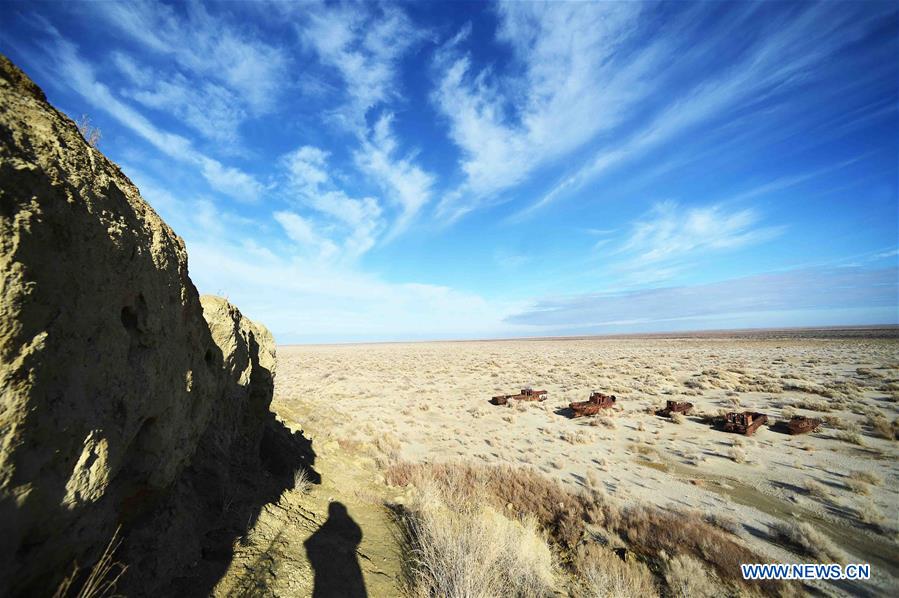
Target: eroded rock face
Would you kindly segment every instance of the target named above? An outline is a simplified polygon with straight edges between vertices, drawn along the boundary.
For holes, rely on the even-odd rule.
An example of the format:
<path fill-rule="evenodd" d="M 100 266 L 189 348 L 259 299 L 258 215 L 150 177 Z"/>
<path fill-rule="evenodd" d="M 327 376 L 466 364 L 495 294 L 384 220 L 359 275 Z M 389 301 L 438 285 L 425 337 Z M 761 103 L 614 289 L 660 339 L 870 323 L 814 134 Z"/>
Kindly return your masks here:
<path fill-rule="evenodd" d="M 224 299 L 200 298 L 189 277 L 184 243 L 151 208 L 119 168 L 86 143 L 73 122 L 48 104 L 40 89 L 4 57 L 0 55 L 0 595 L 43 592 L 57 582 L 76 559 L 87 564 L 106 543 L 119 523 L 139 537 L 144 520 L 160 521 L 154 513 L 184 481 L 187 470 L 210 470 L 225 483 L 234 459 L 221 455 L 239 447 L 249 452 L 238 459 L 258 462 L 258 447 L 272 394 L 275 344 L 267 330 L 247 320 Z"/>

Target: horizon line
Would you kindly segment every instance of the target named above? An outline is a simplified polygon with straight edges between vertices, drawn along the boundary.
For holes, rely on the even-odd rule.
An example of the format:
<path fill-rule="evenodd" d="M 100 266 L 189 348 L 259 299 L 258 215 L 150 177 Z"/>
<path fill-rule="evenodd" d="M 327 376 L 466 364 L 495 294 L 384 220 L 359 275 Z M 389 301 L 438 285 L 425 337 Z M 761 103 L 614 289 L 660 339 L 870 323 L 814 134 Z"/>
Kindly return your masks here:
<path fill-rule="evenodd" d="M 747 334 L 758 333 L 834 331 L 871 330 L 896 331 L 896 335 L 887 335 L 881 338 L 899 338 L 899 323 L 885 324 L 775 327 L 724 328 L 697 329 L 677 331 L 632 332 L 535 336 L 481 337 L 452 339 L 446 338 L 403 340 L 343 341 L 328 342 L 276 343 L 276 347 L 329 346 L 390 344 L 459 343 L 484 342 L 520 341 L 579 340 L 635 338 L 675 338 L 695 336 L 726 334 Z"/>

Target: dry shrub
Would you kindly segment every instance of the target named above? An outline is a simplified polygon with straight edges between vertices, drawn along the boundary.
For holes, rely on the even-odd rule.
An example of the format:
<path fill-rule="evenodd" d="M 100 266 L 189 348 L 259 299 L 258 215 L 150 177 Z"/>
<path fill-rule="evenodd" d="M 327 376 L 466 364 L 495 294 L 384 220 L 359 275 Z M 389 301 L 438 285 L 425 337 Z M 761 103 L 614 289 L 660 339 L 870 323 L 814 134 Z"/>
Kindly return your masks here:
<path fill-rule="evenodd" d="M 416 596 L 436 596 L 463 597 L 512 595 L 526 597 L 550 596 L 556 584 L 556 570 L 551 550 L 534 517 L 526 516 L 518 520 L 509 519 L 491 506 L 480 504 L 473 496 L 461 497 L 454 492 L 446 496 L 437 481 L 429 483 L 420 479 L 415 500 L 406 508 L 397 509 L 397 521 L 400 526 L 405 569 L 405 581 L 410 594 Z"/>
<path fill-rule="evenodd" d="M 730 449 L 729 454 L 730 459 L 737 463 L 746 463 L 746 452 L 741 448 L 735 446 Z"/>
<path fill-rule="evenodd" d="M 578 430 L 573 432 L 569 431 L 563 431 L 560 435 L 560 439 L 561 439 L 571 444 L 589 444 L 594 439 L 584 430 Z"/>
<path fill-rule="evenodd" d="M 855 431 L 856 432 L 860 431 L 858 424 L 854 421 L 838 415 L 823 415 L 821 418 L 823 422 L 834 429 Z"/>
<path fill-rule="evenodd" d="M 831 406 L 827 403 L 823 401 L 803 400 L 799 400 L 792 405 L 797 408 L 820 412 L 827 412 L 831 411 Z"/>
<path fill-rule="evenodd" d="M 308 472 L 305 468 L 301 467 L 294 472 L 294 489 L 304 494 L 309 492 L 312 486 L 312 482 Z"/>
<path fill-rule="evenodd" d="M 128 567 L 120 562 L 113 560 L 115 553 L 122 541 L 118 536 L 122 527 L 118 527 L 114 533 L 99 559 L 94 565 L 78 591 L 73 593 L 72 585 L 78 577 L 79 568 L 76 562 L 72 571 L 61 583 L 53 594 L 53 598 L 102 598 L 116 595 L 115 590 L 118 581 L 126 571 Z"/>
<path fill-rule="evenodd" d="M 670 420 L 676 424 L 683 424 L 686 420 L 683 414 L 675 412 L 670 414 Z"/>
<path fill-rule="evenodd" d="M 622 560 L 614 553 L 593 543 L 580 550 L 575 566 L 580 573 L 586 596 L 598 598 L 654 598 L 660 595 L 653 575 L 647 566 L 634 559 Z"/>
<path fill-rule="evenodd" d="M 708 523 L 720 529 L 732 534 L 736 535 L 740 532 L 741 527 L 737 519 L 728 515 L 710 512 L 703 515 L 703 519 Z"/>
<path fill-rule="evenodd" d="M 859 494 L 866 495 L 870 493 L 870 487 L 865 483 L 851 478 L 846 481 L 846 485 L 853 493 Z"/>
<path fill-rule="evenodd" d="M 860 433 L 852 431 L 844 430 L 840 431 L 836 434 L 836 438 L 855 445 L 864 446 L 864 442 L 862 437 Z"/>
<path fill-rule="evenodd" d="M 594 425 L 601 425 L 609 429 L 616 429 L 617 425 L 615 421 L 610 416 L 602 415 L 595 418 L 591 424 Z"/>
<path fill-rule="evenodd" d="M 883 483 L 883 478 L 875 472 L 863 471 L 859 470 L 850 471 L 849 477 L 854 480 L 868 484 L 875 485 L 879 485 Z"/>
<path fill-rule="evenodd" d="M 830 494 L 825 486 L 818 482 L 812 479 L 806 479 L 803 483 L 803 487 L 808 494 L 820 498 L 826 498 Z"/>
<path fill-rule="evenodd" d="M 869 499 L 855 509 L 856 515 L 859 521 L 879 531 L 885 531 L 887 520 L 874 502 Z"/>
<path fill-rule="evenodd" d="M 894 421 L 892 426 L 890 423 L 882 414 L 868 415 L 868 423 L 876 437 L 877 436 L 889 440 L 896 440 L 896 422 Z"/>
<path fill-rule="evenodd" d="M 798 550 L 800 554 L 812 557 L 822 562 L 842 562 L 846 559 L 844 553 L 833 544 L 830 539 L 806 522 L 792 522 L 780 521 L 769 526 L 774 537 L 785 543 L 795 550 Z"/>
<path fill-rule="evenodd" d="M 665 578 L 669 596 L 677 598 L 712 598 L 721 595 L 721 587 L 717 580 L 715 575 L 706 569 L 701 562 L 694 558 L 684 554 L 680 554 L 668 560 L 665 566 Z"/>
<path fill-rule="evenodd" d="M 87 115 L 83 115 L 76 123 L 77 127 L 87 143 L 93 148 L 97 148 L 102 136 L 101 130 L 93 125 Z"/>
<path fill-rule="evenodd" d="M 388 483 L 398 486 L 414 485 L 418 487 L 422 480 L 433 482 L 444 495 L 456 495 L 490 501 L 497 509 L 511 503 L 516 513 L 533 515 L 555 540 L 563 545 L 573 547 L 580 538 L 581 529 L 586 513 L 586 505 L 576 497 L 570 494 L 554 481 L 527 467 L 493 466 L 454 463 L 436 464 L 399 463 L 388 468 L 386 475 Z"/>

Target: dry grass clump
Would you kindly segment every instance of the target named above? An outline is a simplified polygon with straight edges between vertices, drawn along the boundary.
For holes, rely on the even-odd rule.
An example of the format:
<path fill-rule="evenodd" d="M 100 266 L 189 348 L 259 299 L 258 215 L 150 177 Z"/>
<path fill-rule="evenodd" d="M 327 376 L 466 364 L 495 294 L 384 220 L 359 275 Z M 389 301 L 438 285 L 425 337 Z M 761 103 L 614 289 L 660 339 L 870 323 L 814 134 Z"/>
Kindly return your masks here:
<path fill-rule="evenodd" d="M 839 432 L 834 436 L 838 439 L 849 443 L 860 446 L 864 446 L 864 441 L 860 433 L 854 431 L 844 430 Z"/>
<path fill-rule="evenodd" d="M 586 544 L 579 549 L 575 567 L 581 574 L 584 595 L 597 598 L 655 598 L 660 595 L 654 576 L 646 565 L 632 558 L 624 561 L 613 552 L 594 544 Z"/>
<path fill-rule="evenodd" d="M 533 516 L 517 520 L 509 519 L 492 507 L 480 504 L 472 497 L 462 498 L 456 495 L 445 496 L 437 484 L 428 484 L 419 479 L 418 493 L 414 501 L 405 508 L 397 509 L 397 521 L 400 526 L 405 568 L 405 581 L 410 594 L 416 596 L 439 596 L 464 597 L 509 595 L 525 597 L 550 596 L 556 584 L 556 569 L 551 551 Z"/>
<path fill-rule="evenodd" d="M 792 522 L 781 521 L 771 524 L 770 529 L 774 537 L 785 543 L 795 550 L 798 550 L 800 554 L 812 557 L 822 562 L 843 562 L 845 558 L 844 553 L 834 545 L 828 537 L 821 533 L 809 524 L 804 522 Z"/>
<path fill-rule="evenodd" d="M 563 431 L 560 435 L 560 439 L 561 439 L 571 444 L 588 444 L 595 439 L 585 430 L 578 430 L 573 432 L 569 431 Z"/>
<path fill-rule="evenodd" d="M 887 520 L 875 503 L 868 498 L 865 503 L 858 506 L 855 510 L 856 516 L 861 522 L 878 531 L 886 531 Z"/>
<path fill-rule="evenodd" d="M 823 422 L 834 429 L 847 430 L 858 432 L 861 430 L 855 421 L 836 415 L 825 415 L 821 417 Z"/>
<path fill-rule="evenodd" d="M 79 576 L 79 566 L 75 564 L 71 573 L 62 581 L 53 594 L 53 598 L 102 598 L 116 595 L 115 591 L 118 581 L 126 571 L 128 567 L 120 562 L 114 560 L 114 555 L 123 540 L 119 536 L 122 526 L 118 526 L 99 559 L 91 569 L 86 579 L 77 591 L 73 591 L 72 585 Z"/>
<path fill-rule="evenodd" d="M 294 489 L 304 494 L 309 492 L 312 486 L 312 482 L 308 472 L 305 468 L 301 467 L 294 472 Z"/>
<path fill-rule="evenodd" d="M 739 447 L 735 446 L 730 449 L 729 454 L 730 459 L 737 463 L 746 463 L 746 451 Z"/>
<path fill-rule="evenodd" d="M 891 423 L 881 413 L 868 415 L 867 419 L 872 431 L 876 436 L 889 440 L 895 440 L 897 435 L 897 427 L 899 427 L 899 423 L 895 420 Z"/>
<path fill-rule="evenodd" d="M 676 424 L 683 424 L 686 420 L 683 414 L 675 412 L 670 414 L 670 420 Z"/>
<path fill-rule="evenodd" d="M 709 512 L 703 515 L 703 520 L 712 525 L 731 534 L 737 535 L 741 528 L 738 520 L 731 516 Z"/>
<path fill-rule="evenodd" d="M 392 465 L 386 472 L 387 483 L 398 486 L 418 485 L 422 479 L 434 483 L 443 495 L 459 495 L 463 497 L 475 497 L 492 502 L 495 507 L 503 508 L 510 503 L 515 513 L 533 515 L 550 534 L 554 540 L 564 545 L 573 547 L 580 537 L 582 523 L 586 516 L 586 507 L 581 500 L 571 495 L 555 482 L 531 468 L 452 463 L 436 464 L 410 463 L 405 462 Z"/>
<path fill-rule="evenodd" d="M 712 598 L 721 595 L 721 587 L 713 573 L 709 572 L 705 566 L 698 560 L 688 555 L 680 554 L 668 560 L 665 566 L 665 578 L 669 596 L 680 598 Z"/>
<path fill-rule="evenodd" d="M 830 494 L 825 486 L 818 482 L 812 479 L 805 479 L 802 486 L 809 495 L 819 498 L 826 498 Z"/>
<path fill-rule="evenodd" d="M 604 415 L 598 415 L 590 419 L 590 426 L 602 426 L 611 429 L 616 429 L 617 425 L 612 417 Z"/>
<path fill-rule="evenodd" d="M 831 411 L 831 406 L 827 403 L 823 401 L 816 401 L 804 399 L 792 403 L 795 408 L 803 409 L 820 412 L 827 412 Z"/>
<path fill-rule="evenodd" d="M 883 478 L 874 472 L 855 470 L 849 473 L 849 478 L 856 481 L 872 485 L 879 485 L 883 483 Z"/>
<path fill-rule="evenodd" d="M 845 483 L 847 487 L 853 492 L 857 494 L 866 495 L 870 494 L 870 487 L 866 483 L 850 478 Z"/>

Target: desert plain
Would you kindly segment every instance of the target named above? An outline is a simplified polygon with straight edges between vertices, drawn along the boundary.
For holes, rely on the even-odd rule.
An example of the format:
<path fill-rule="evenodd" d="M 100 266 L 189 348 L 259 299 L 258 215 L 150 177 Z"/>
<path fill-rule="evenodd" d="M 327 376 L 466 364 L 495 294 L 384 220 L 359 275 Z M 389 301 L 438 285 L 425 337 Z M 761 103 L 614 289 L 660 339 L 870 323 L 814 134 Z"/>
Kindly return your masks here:
<path fill-rule="evenodd" d="M 624 504 L 642 502 L 691 513 L 723 524 L 771 562 L 811 562 L 770 531 L 780 523 L 802 521 L 843 552 L 843 562 L 871 563 L 872 577 L 870 584 L 842 586 L 846 592 L 890 592 L 899 578 L 897 523 L 899 516 L 899 450 L 895 441 L 899 411 L 899 330 L 887 328 L 767 331 L 592 338 L 290 346 L 279 346 L 274 409 L 289 425 L 298 422 L 320 447 L 325 441 L 346 448 L 373 447 L 384 460 L 425 463 L 474 463 L 531 468 L 576 492 L 591 489 Z M 724 432 L 708 424 L 710 416 L 746 410 L 766 413 L 773 424 L 799 414 L 816 417 L 825 422 L 815 433 L 791 436 L 768 424 L 749 437 Z M 594 389 L 617 396 L 616 407 L 596 417 L 570 418 L 568 403 L 586 400 Z M 490 405 L 492 395 L 517 393 L 523 387 L 548 390 L 547 401 Z M 654 414 L 669 399 L 691 402 L 696 406 L 688 417 L 669 419 Z"/>

